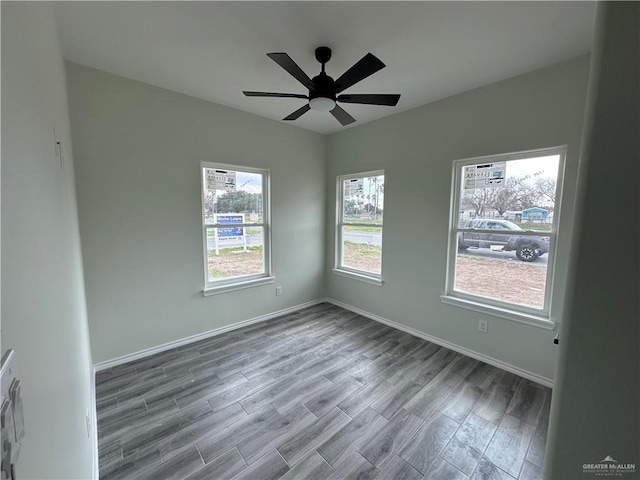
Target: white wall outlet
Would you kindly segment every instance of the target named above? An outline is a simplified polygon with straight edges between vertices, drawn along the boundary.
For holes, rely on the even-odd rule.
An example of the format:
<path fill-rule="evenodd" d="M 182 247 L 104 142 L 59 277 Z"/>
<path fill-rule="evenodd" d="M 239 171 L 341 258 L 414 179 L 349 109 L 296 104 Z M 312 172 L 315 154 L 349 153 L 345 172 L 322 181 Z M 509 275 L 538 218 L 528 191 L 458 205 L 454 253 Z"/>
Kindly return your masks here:
<path fill-rule="evenodd" d="M 276 296 L 281 296 L 283 292 L 282 287 L 283 286 L 276 286 Z"/>
<path fill-rule="evenodd" d="M 479 331 L 484 333 L 488 333 L 488 321 L 486 320 L 479 320 L 478 329 Z"/>
<path fill-rule="evenodd" d="M 86 423 L 87 435 L 90 439 L 91 435 L 91 420 L 90 411 L 88 407 L 86 411 L 86 418 L 85 416 Z"/>

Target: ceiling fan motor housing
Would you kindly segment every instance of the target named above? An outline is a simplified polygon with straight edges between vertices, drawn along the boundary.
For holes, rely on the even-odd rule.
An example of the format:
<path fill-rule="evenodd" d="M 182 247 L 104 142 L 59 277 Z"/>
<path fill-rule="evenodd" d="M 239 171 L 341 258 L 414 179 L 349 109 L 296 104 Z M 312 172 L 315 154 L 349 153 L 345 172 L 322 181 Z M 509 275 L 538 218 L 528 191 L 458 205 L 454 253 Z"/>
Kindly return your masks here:
<path fill-rule="evenodd" d="M 320 74 L 311 79 L 286 53 L 282 52 L 267 53 L 268 56 L 308 89 L 309 95 L 286 93 L 243 91 L 246 96 L 296 98 L 309 100 L 307 103 L 283 119 L 287 121 L 295 120 L 310 110 L 329 112 L 344 126 L 348 125 L 356 121 L 353 117 L 335 102 L 371 105 L 384 105 L 395 106 L 400 98 L 399 94 L 340 94 L 345 90 L 383 68 L 385 64 L 372 54 L 368 53 L 345 72 L 336 80 L 326 74 L 325 65 L 331 58 L 332 52 L 330 48 L 325 46 L 315 48 L 315 58 L 322 66 Z"/>
<path fill-rule="evenodd" d="M 336 96 L 334 88 L 335 81 L 329 76 L 323 72 L 318 75 L 312 79 L 312 83 L 314 88 L 309 89 L 309 99 L 320 97 L 328 98 L 336 101 Z"/>
<path fill-rule="evenodd" d="M 316 47 L 315 54 L 316 60 L 322 64 L 322 69 L 321 73 L 312 79 L 312 88 L 309 89 L 309 99 L 310 101 L 316 98 L 325 98 L 336 101 L 336 96 L 334 86 L 334 80 L 325 73 L 325 65 L 331 58 L 332 52 L 330 48 L 325 46 Z"/>

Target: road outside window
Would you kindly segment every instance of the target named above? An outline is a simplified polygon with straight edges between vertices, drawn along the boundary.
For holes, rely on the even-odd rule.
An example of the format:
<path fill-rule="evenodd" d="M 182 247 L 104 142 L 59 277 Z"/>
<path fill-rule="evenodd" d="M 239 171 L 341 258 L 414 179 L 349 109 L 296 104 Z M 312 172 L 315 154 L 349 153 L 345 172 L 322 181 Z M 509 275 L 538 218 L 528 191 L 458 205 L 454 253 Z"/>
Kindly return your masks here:
<path fill-rule="evenodd" d="M 207 288 L 263 277 L 268 275 L 268 171 L 214 164 L 203 164 L 202 172 L 203 227 L 205 251 L 205 283 Z"/>
<path fill-rule="evenodd" d="M 338 198 L 337 253 L 336 269 L 346 272 L 351 272 L 380 280 L 382 271 L 382 245 L 384 198 L 384 171 L 366 173 L 338 177 Z"/>
<path fill-rule="evenodd" d="M 565 149 L 550 149 L 541 151 L 491 157 L 454 162 L 455 183 L 451 226 L 447 294 L 500 307 L 506 307 L 547 317 L 550 303 L 553 258 L 556 240 L 559 198 L 561 190 L 561 175 Z"/>

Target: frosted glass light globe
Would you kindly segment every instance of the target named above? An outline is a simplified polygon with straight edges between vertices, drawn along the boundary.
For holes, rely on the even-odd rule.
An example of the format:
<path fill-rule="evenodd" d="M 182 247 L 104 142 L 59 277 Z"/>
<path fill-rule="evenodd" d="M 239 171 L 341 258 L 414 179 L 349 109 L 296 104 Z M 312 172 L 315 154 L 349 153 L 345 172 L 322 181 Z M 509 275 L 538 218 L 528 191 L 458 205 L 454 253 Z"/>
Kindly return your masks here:
<path fill-rule="evenodd" d="M 322 97 L 317 97 L 309 100 L 309 106 L 312 110 L 324 112 L 329 112 L 335 108 L 336 102 L 330 98 Z"/>

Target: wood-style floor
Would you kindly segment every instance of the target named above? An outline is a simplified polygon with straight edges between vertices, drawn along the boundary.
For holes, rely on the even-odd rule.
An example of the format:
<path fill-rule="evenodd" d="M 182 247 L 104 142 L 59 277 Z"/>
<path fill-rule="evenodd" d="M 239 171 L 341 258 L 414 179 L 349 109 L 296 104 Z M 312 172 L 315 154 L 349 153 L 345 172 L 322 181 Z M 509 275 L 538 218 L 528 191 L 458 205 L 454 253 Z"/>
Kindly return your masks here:
<path fill-rule="evenodd" d="M 101 479 L 291 479 L 469 479 L 541 479 L 551 390 L 525 379 L 334 306 L 323 304 L 100 372 L 97 377 L 98 426 Z"/>

